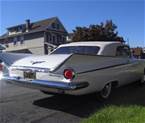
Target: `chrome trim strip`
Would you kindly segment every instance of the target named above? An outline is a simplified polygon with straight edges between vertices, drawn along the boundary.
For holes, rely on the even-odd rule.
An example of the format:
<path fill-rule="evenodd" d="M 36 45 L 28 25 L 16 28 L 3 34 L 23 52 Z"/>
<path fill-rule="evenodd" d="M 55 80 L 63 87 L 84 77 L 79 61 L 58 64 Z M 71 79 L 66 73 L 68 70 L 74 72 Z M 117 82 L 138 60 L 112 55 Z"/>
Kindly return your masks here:
<path fill-rule="evenodd" d="M 128 65 L 132 63 L 121 63 L 123 64 L 118 64 L 104 67 L 90 70 L 79 72 L 76 74 L 82 74 L 90 72 L 94 72 L 95 71 L 107 69 L 111 68 L 118 67 L 125 65 Z"/>
<path fill-rule="evenodd" d="M 3 77 L 2 80 L 9 83 L 18 84 L 18 85 L 30 87 L 35 88 L 42 90 L 45 88 L 45 89 L 50 88 L 64 90 L 74 90 L 84 88 L 88 86 L 89 85 L 88 82 L 73 82 L 69 83 L 61 82 L 52 81 L 42 80 L 26 80 L 21 78 L 15 77 Z"/>
<path fill-rule="evenodd" d="M 25 71 L 38 72 L 42 72 L 46 73 L 50 72 L 50 69 L 46 68 L 33 67 L 21 66 L 12 66 L 11 69 L 20 70 L 21 71 Z"/>

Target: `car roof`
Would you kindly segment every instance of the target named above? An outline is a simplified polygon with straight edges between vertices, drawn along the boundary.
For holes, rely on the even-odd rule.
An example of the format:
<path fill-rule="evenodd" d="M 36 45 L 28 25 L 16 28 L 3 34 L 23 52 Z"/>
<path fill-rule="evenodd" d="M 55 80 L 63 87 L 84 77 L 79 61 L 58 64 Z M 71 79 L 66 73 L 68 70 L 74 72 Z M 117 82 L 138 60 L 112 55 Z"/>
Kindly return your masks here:
<path fill-rule="evenodd" d="M 80 41 L 82 42 L 75 42 L 61 45 L 59 47 L 73 46 L 95 46 L 104 47 L 111 44 L 120 44 L 120 42 L 114 41 L 82 41 L 84 42 Z"/>

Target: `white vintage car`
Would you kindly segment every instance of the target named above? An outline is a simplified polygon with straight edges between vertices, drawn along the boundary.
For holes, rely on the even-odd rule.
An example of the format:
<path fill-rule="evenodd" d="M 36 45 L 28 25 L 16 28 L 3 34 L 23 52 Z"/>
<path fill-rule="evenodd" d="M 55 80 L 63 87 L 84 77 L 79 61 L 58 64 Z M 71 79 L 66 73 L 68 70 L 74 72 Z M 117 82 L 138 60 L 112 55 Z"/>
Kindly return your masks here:
<path fill-rule="evenodd" d="M 1 53 L 0 57 L 4 62 L 3 71 L 3 75 L 2 80 L 7 82 L 16 84 L 27 87 L 38 89 L 46 93 L 60 94 L 81 95 L 98 92 L 99 97 L 106 99 L 110 94 L 112 87 L 117 87 L 137 81 L 144 83 L 145 76 L 145 63 L 143 60 L 139 60 L 135 59 L 131 56 L 130 49 L 127 45 L 117 42 L 104 42 L 80 42 L 72 43 L 61 45 L 48 55 L 41 56 L 20 54 L 5 53 Z"/>

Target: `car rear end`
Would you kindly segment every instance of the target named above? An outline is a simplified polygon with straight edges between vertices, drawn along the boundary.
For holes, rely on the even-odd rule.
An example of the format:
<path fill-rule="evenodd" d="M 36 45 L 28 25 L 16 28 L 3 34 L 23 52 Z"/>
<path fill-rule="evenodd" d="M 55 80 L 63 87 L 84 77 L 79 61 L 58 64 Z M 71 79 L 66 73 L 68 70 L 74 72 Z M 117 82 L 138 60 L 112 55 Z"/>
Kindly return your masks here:
<path fill-rule="evenodd" d="M 69 68 L 65 68 L 60 72 L 62 73 L 57 73 L 56 70 L 59 69 L 60 66 L 72 56 L 70 55 L 59 55 L 55 56 L 48 56 L 48 60 L 46 57 L 40 57 L 36 59 L 40 59 L 42 60 L 37 60 L 35 59 L 36 57 L 28 57 L 17 61 L 12 65 L 8 68 L 8 74 L 4 76 L 3 76 L 2 80 L 7 82 L 10 83 L 16 84 L 21 86 L 28 87 L 45 91 L 52 93 L 68 93 L 71 91 L 72 91 L 87 87 L 89 83 L 85 82 L 74 82 L 75 78 L 75 72 L 73 69 Z M 59 62 L 56 61 L 55 63 L 53 62 L 57 59 L 58 60 L 59 58 Z"/>

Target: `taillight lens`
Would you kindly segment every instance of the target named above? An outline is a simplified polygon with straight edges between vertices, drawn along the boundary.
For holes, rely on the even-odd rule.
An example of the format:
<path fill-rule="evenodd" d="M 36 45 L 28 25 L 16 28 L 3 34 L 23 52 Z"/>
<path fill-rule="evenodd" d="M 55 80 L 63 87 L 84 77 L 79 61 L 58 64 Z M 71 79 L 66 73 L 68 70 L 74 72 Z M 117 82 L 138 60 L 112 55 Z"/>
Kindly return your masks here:
<path fill-rule="evenodd" d="M 0 62 L 0 71 L 4 70 L 3 69 L 3 66 Z"/>
<path fill-rule="evenodd" d="M 66 79 L 70 79 L 71 80 L 75 77 L 75 73 L 74 70 L 70 69 L 65 69 L 64 72 L 64 76 Z"/>

